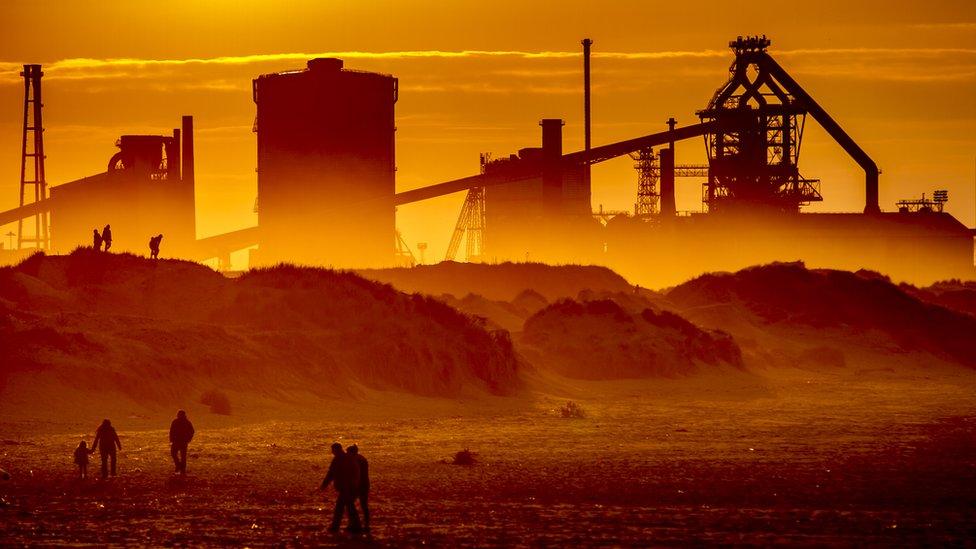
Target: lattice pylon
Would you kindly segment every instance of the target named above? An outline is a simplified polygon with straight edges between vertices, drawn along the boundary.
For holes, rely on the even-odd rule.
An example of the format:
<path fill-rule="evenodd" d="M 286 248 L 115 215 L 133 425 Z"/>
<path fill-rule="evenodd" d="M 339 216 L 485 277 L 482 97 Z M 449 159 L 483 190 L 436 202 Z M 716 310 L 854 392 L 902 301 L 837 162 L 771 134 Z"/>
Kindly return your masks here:
<path fill-rule="evenodd" d="M 637 198 L 635 205 L 635 217 L 646 217 L 658 213 L 660 196 L 657 187 L 659 171 L 657 169 L 656 158 L 651 148 L 644 148 L 637 153 L 629 155 L 635 162 L 634 167 L 638 173 Z"/>
<path fill-rule="evenodd" d="M 485 188 L 477 187 L 469 190 L 467 194 L 444 259 L 450 261 L 455 260 L 462 240 L 465 240 L 465 261 L 476 260 L 484 255 L 485 245 Z"/>
<path fill-rule="evenodd" d="M 24 78 L 25 85 L 21 173 L 20 182 L 20 206 L 42 201 L 47 199 L 47 187 L 45 178 L 42 113 L 41 80 L 42 73 L 40 65 L 24 65 L 24 70 L 21 74 Z M 24 248 L 24 244 L 30 244 L 39 249 L 50 249 L 49 219 L 47 211 L 39 211 L 33 218 L 33 231 L 29 233 L 25 232 L 25 219 L 18 220 L 17 241 L 18 249 Z M 28 218 L 27 229 L 31 225 Z"/>

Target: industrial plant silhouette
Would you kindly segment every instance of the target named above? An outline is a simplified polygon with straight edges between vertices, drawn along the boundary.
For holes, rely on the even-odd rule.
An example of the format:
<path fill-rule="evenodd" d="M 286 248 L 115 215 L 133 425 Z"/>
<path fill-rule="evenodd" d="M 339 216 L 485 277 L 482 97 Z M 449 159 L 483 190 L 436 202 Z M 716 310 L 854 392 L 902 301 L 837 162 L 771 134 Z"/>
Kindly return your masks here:
<path fill-rule="evenodd" d="M 415 262 L 395 228 L 395 207 L 454 193 L 467 192 L 445 259 L 455 260 L 464 243 L 467 261 L 531 261 L 604 264 L 644 284 L 667 285 L 705 271 L 731 270 L 774 260 L 802 260 L 813 265 L 846 269 L 870 268 L 899 279 L 919 282 L 976 276 L 973 264 L 973 231 L 942 210 L 948 195 L 938 190 L 932 199 L 905 200 L 886 213 L 879 202 L 879 169 L 869 155 L 769 53 L 770 39 L 742 36 L 729 43 L 733 58 L 728 79 L 696 115 L 699 122 L 682 126 L 672 117 L 662 131 L 614 143 L 591 147 L 590 95 L 591 39 L 583 40 L 585 149 L 568 153 L 563 150 L 563 119 L 541 120 L 541 147 L 524 147 L 507 157 L 482 156 L 479 174 L 396 193 L 396 104 L 399 92 L 397 77 L 348 69 L 340 58 L 311 59 L 304 69 L 261 75 L 252 82 L 257 140 L 257 226 L 198 240 L 195 229 L 193 118 L 187 115 L 171 135 L 122 135 L 104 173 L 49 187 L 45 180 L 41 106 L 41 66 L 25 64 L 24 148 L 20 207 L 0 213 L 0 224 L 18 222 L 17 248 L 63 252 L 90 242 L 92 229 L 110 221 L 117 235 L 114 250 L 143 250 L 147 237 L 166 234 L 167 256 L 199 260 L 218 258 L 226 266 L 231 252 L 250 248 L 250 266 L 272 265 L 283 261 L 348 268 L 387 267 Z M 800 173 L 799 160 L 805 120 L 809 114 L 864 171 L 864 211 L 847 213 L 802 213 L 803 206 L 824 200 L 819 181 Z M 626 155 L 634 159 L 639 176 L 633 212 L 592 211 L 590 166 Z M 703 177 L 701 213 L 678 212 L 675 201 L 676 178 Z M 703 137 L 708 155 L 708 165 L 681 165 L 674 162 L 677 144 Z M 654 258 L 670 258 L 664 266 L 648 259 L 647 250 L 656 250 Z"/>

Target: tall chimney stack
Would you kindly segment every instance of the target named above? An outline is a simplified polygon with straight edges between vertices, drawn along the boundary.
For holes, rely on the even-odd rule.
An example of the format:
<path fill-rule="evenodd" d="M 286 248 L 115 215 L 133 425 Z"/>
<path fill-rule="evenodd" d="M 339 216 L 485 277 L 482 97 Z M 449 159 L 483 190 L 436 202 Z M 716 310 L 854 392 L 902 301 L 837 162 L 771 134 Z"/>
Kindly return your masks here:
<path fill-rule="evenodd" d="M 181 134 L 182 140 L 182 181 L 192 188 L 194 184 L 194 156 L 193 117 L 185 114 L 182 118 L 182 130 Z"/>
<path fill-rule="evenodd" d="M 188 218 L 184 221 L 189 230 L 187 237 L 190 242 L 194 242 L 196 238 L 195 205 L 195 185 L 194 152 L 193 117 L 185 114 L 182 118 L 182 129 L 179 133 L 182 142 L 181 161 L 181 173 L 183 201 Z M 174 130 L 174 136 L 178 135 Z"/>
<path fill-rule="evenodd" d="M 584 147 L 587 152 L 591 147 L 591 118 L 590 95 L 590 52 L 593 42 L 590 38 L 582 39 L 584 68 L 584 141 L 585 139 Z"/>
<path fill-rule="evenodd" d="M 584 149 L 588 152 L 591 148 L 591 123 L 590 100 L 590 49 L 593 43 L 592 39 L 586 38 L 581 41 L 583 48 L 584 74 Z M 583 167 L 583 184 L 585 188 L 585 195 L 590 196 L 591 180 L 591 166 L 587 162 Z M 586 208 L 592 208 L 589 203 Z"/>

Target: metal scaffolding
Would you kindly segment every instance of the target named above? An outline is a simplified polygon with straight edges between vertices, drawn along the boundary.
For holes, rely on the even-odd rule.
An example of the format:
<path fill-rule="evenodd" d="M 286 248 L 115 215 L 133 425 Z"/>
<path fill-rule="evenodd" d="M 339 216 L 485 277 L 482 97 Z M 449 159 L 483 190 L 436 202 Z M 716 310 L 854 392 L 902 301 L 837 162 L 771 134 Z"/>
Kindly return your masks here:
<path fill-rule="evenodd" d="M 24 65 L 24 70 L 20 75 L 24 77 L 25 90 L 24 101 L 22 153 L 20 184 L 20 206 L 47 200 L 47 187 L 45 178 L 42 113 L 41 80 L 42 74 L 41 65 Z M 17 240 L 17 248 L 22 249 L 26 243 L 37 249 L 50 249 L 49 218 L 47 209 L 39 209 L 33 217 L 33 231 L 25 232 L 25 228 L 31 228 L 30 217 L 18 219 Z"/>
<path fill-rule="evenodd" d="M 477 261 L 485 255 L 485 229 L 486 225 L 485 206 L 486 189 L 482 187 L 474 187 L 468 191 L 445 256 L 445 261 L 454 261 L 459 250 L 462 238 L 465 242 L 465 261 Z M 483 152 L 480 156 L 481 174 L 485 173 L 486 167 L 491 161 L 491 155 Z"/>
<path fill-rule="evenodd" d="M 631 153 L 630 157 L 635 161 L 634 167 L 638 173 L 637 198 L 634 213 L 636 217 L 647 217 L 656 214 L 659 210 L 660 195 L 657 188 L 659 173 L 656 164 L 656 158 L 651 147 L 642 149 L 636 153 Z"/>

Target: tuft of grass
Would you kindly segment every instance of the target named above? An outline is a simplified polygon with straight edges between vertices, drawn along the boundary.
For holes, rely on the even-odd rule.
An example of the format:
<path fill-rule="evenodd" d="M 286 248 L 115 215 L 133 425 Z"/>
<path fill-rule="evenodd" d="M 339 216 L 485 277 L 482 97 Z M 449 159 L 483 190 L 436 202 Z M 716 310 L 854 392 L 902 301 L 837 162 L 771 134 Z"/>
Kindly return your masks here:
<path fill-rule="evenodd" d="M 477 463 L 477 454 L 467 449 L 458 452 L 454 455 L 452 463 L 453 465 L 472 466 Z"/>
<path fill-rule="evenodd" d="M 565 418 L 581 419 L 586 417 L 586 414 L 583 408 L 577 403 L 573 401 L 567 401 L 563 406 L 558 409 L 560 417 Z"/>
<path fill-rule="evenodd" d="M 231 404 L 229 399 L 225 393 L 217 390 L 209 390 L 202 394 L 200 401 L 201 403 L 210 407 L 210 412 L 215 414 L 224 415 L 231 415 Z"/>

